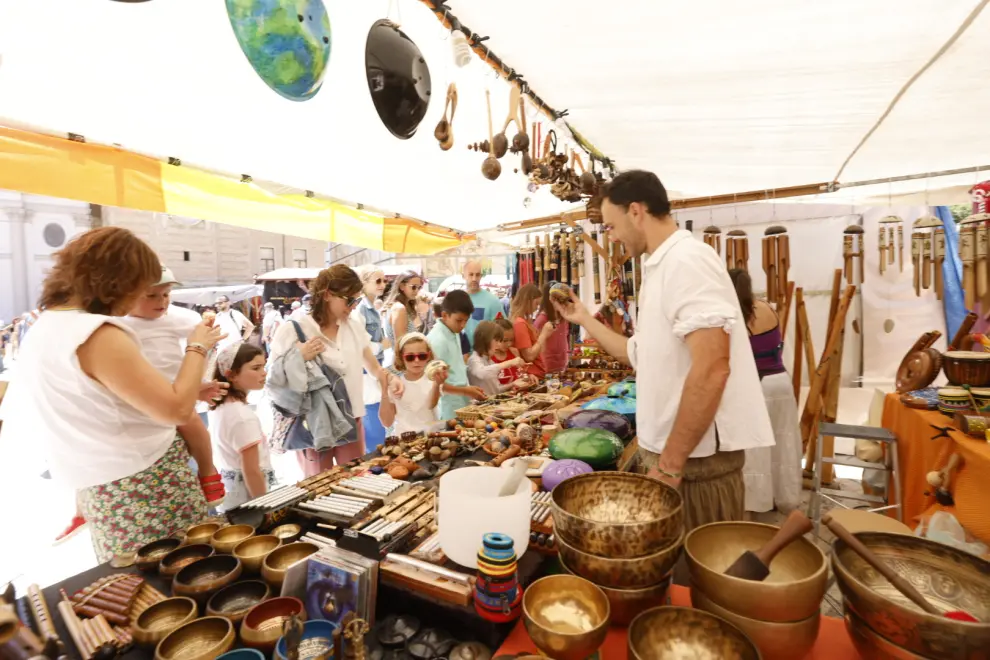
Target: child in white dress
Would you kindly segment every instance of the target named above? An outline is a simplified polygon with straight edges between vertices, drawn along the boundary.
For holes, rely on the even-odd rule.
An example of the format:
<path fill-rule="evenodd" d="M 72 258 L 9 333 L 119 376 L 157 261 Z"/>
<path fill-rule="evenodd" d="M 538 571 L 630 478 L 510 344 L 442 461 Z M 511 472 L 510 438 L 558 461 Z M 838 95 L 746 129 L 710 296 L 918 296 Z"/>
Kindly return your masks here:
<path fill-rule="evenodd" d="M 506 374 L 512 374 L 515 367 L 523 367 L 528 365 L 521 356 L 497 362 L 492 359 L 495 354 L 506 349 L 503 328 L 493 321 L 481 321 L 476 328 L 473 343 L 474 349 L 467 362 L 468 377 L 470 384 L 479 387 L 489 396 L 515 388 L 523 388 L 529 384 L 528 380 L 521 378 L 506 381 Z"/>
<path fill-rule="evenodd" d="M 439 401 L 442 384 L 446 380 L 447 370 L 443 368 L 432 381 L 425 376 L 426 365 L 434 358 L 426 336 L 418 332 L 411 332 L 402 336 L 396 347 L 393 367 L 404 383 L 404 390 L 400 399 L 396 399 L 389 393 L 387 381 L 380 379 L 382 391 L 382 400 L 379 412 L 381 422 L 386 428 L 392 427 L 391 434 L 396 435 L 406 432 L 421 432 L 426 430 L 437 421 L 436 407 Z"/>

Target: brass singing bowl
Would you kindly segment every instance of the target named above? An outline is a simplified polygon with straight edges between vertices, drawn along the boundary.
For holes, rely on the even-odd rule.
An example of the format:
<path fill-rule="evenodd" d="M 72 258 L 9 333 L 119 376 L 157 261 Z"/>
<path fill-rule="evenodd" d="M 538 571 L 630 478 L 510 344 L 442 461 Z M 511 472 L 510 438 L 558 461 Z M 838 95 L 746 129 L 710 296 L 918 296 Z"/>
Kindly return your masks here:
<path fill-rule="evenodd" d="M 568 478 L 552 490 L 552 511 L 555 535 L 576 549 L 589 554 L 619 558 L 627 558 L 647 556 L 676 542 L 683 534 L 683 509 L 682 498 L 677 490 L 661 482 L 642 475 L 617 472 L 596 472 Z"/>
<path fill-rule="evenodd" d="M 273 535 L 263 535 L 247 538 L 234 546 L 233 555 L 241 560 L 245 573 L 254 574 L 258 573 L 266 556 L 281 545 L 280 540 Z"/>
<path fill-rule="evenodd" d="M 175 576 L 172 586 L 173 594 L 177 596 L 189 596 L 201 604 L 205 604 L 209 597 L 224 587 L 231 584 L 239 578 L 242 572 L 242 567 L 239 559 L 230 555 L 213 555 L 196 561 L 181 569 Z"/>
<path fill-rule="evenodd" d="M 643 557 L 622 559 L 599 556 L 583 552 L 571 546 L 561 536 L 557 537 L 558 554 L 562 562 L 566 564 L 570 572 L 586 579 L 599 586 L 621 589 L 646 588 L 660 583 L 671 570 L 680 556 L 684 539 L 683 534 L 674 543 L 652 554 Z"/>
<path fill-rule="evenodd" d="M 255 533 L 255 527 L 244 524 L 238 524 L 225 527 L 217 530 L 210 538 L 209 543 L 218 553 L 225 554 L 230 554 L 236 545 L 246 539 L 252 537 Z"/>
<path fill-rule="evenodd" d="M 138 569 L 144 572 L 153 572 L 158 570 L 160 562 L 167 554 L 181 545 L 181 541 L 173 538 L 162 538 L 144 545 L 137 551 L 136 562 Z"/>
<path fill-rule="evenodd" d="M 633 620 L 628 629 L 628 657 L 632 660 L 677 660 L 684 658 L 703 660 L 720 660 L 727 657 L 736 660 L 760 660 L 759 650 L 745 634 L 726 620 L 706 612 L 690 608 L 664 606 L 645 611 Z"/>
<path fill-rule="evenodd" d="M 231 584 L 216 592 L 207 603 L 206 616 L 222 616 L 236 624 L 241 622 L 251 608 L 267 599 L 271 594 L 270 589 L 267 584 L 259 580 L 249 580 Z"/>
<path fill-rule="evenodd" d="M 307 542 L 297 542 L 281 546 L 267 555 L 262 562 L 261 573 L 263 579 L 275 590 L 280 590 L 285 577 L 286 570 L 292 565 L 319 551 L 319 545 Z"/>
<path fill-rule="evenodd" d="M 200 559 L 212 556 L 215 552 L 213 548 L 206 544 L 195 544 L 193 545 L 183 545 L 170 552 L 162 558 L 159 567 L 159 575 L 166 581 L 171 581 L 180 570 L 185 567 Z"/>
<path fill-rule="evenodd" d="M 622 589 L 605 587 L 598 585 L 609 601 L 610 607 L 610 620 L 613 625 L 627 626 L 638 614 L 648 609 L 665 604 L 672 579 L 672 573 L 669 573 L 661 582 L 655 585 L 643 588 Z M 563 559 L 557 556 L 562 568 L 569 574 L 575 575 Z"/>
<path fill-rule="evenodd" d="M 842 541 L 837 539 L 833 545 L 831 563 L 838 585 L 848 603 L 872 630 L 897 646 L 922 656 L 944 658 L 990 658 L 990 562 L 943 544 L 909 535 L 863 531 L 855 536 L 897 573 L 906 579 L 933 605 L 943 611 L 964 611 L 978 619 L 979 623 L 963 622 L 925 613 L 907 599 Z"/>
<path fill-rule="evenodd" d="M 911 652 L 886 639 L 871 629 L 848 604 L 848 602 L 844 601 L 844 617 L 845 625 L 851 641 L 862 657 L 872 660 L 924 660 L 924 657 Z"/>
<path fill-rule="evenodd" d="M 282 634 L 283 623 L 294 615 L 306 620 L 306 613 L 302 601 L 297 598 L 289 597 L 279 597 L 262 602 L 251 609 L 243 619 L 240 631 L 241 639 L 246 646 L 260 650 L 270 654 Z"/>
<path fill-rule="evenodd" d="M 819 632 L 821 617 L 819 611 L 804 620 L 789 623 L 767 622 L 739 615 L 717 604 L 698 588 L 692 584 L 691 595 L 693 607 L 715 615 L 727 621 L 746 634 L 759 650 L 763 660 L 792 660 L 803 657 L 815 644 Z"/>
<path fill-rule="evenodd" d="M 209 544 L 213 534 L 221 528 L 220 523 L 202 523 L 190 527 L 185 530 L 184 545 L 199 544 Z"/>
<path fill-rule="evenodd" d="M 609 601 L 602 590 L 585 579 L 570 575 L 551 575 L 535 581 L 523 592 L 522 611 L 525 628 L 536 647 L 546 655 L 555 660 L 584 660 L 601 646 L 609 629 L 610 615 Z"/>
<path fill-rule="evenodd" d="M 302 528 L 299 524 L 289 524 L 278 525 L 270 532 L 284 544 L 292 543 L 298 540 L 302 534 Z"/>
<path fill-rule="evenodd" d="M 195 601 L 187 597 L 173 597 L 158 602 L 145 609 L 137 618 L 131 628 L 131 632 L 134 642 L 141 646 L 154 647 L 171 632 L 179 627 L 196 619 L 198 615 L 198 607 Z"/>
<path fill-rule="evenodd" d="M 155 652 L 155 660 L 211 660 L 231 649 L 236 638 L 234 626 L 228 619 L 220 617 L 205 617 L 186 624 L 169 633 L 159 644 Z"/>
<path fill-rule="evenodd" d="M 770 564 L 770 573 L 764 581 L 755 581 L 727 576 L 723 573 L 747 550 L 757 551 L 779 531 L 777 526 L 746 522 L 719 522 L 697 527 L 686 536 L 684 547 L 691 581 L 716 603 L 729 611 L 762 621 L 784 623 L 802 621 L 818 612 L 827 587 L 828 565 L 825 555 L 815 544 L 803 537 L 790 544 L 779 553 Z"/>

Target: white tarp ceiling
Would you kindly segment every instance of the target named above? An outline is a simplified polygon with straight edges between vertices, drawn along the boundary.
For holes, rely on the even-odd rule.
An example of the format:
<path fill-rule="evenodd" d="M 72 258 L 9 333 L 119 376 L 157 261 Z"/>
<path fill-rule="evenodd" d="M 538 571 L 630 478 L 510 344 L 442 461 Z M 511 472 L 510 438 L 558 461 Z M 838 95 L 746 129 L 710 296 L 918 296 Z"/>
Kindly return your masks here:
<path fill-rule="evenodd" d="M 508 87 L 479 62 L 458 70 L 452 62 L 449 38 L 430 11 L 416 0 L 366 2 L 324 1 L 332 24 L 332 53 L 322 90 L 308 102 L 290 102 L 260 81 L 239 48 L 221 0 L 153 0 L 139 4 L 99 0 L 7 0 L 0 5 L 0 120 L 85 135 L 88 139 L 230 173 L 243 173 L 468 231 L 566 209 L 545 190 L 530 194 L 522 176 L 511 173 L 516 159 L 506 155 L 500 180 L 490 183 L 480 175 L 481 156 L 465 146 L 487 137 L 484 91 L 491 89 L 494 121 L 499 129 L 507 111 Z M 765 0 L 743 3 L 707 0 L 692 3 L 572 0 L 566 7 L 546 0 L 451 1 L 450 10 L 475 31 L 550 104 L 569 111 L 568 121 L 622 168 L 652 168 L 679 196 L 701 196 L 829 181 L 906 82 L 927 63 L 983 0 L 836 0 L 830 3 Z M 985 130 L 990 94 L 986 81 L 990 60 L 990 9 L 980 14 L 952 47 L 923 74 L 845 169 L 842 180 L 869 179 L 979 165 L 990 159 L 990 131 Z M 369 26 L 384 16 L 396 20 L 424 52 L 432 77 L 433 100 L 416 136 L 406 142 L 394 138 L 378 120 L 365 80 L 364 49 Z M 454 124 L 455 147 L 442 153 L 432 135 L 449 81 L 457 81 L 460 99 Z M 938 186 L 921 181 L 913 189 Z M 320 0 L 291 0 L 303 6 Z"/>

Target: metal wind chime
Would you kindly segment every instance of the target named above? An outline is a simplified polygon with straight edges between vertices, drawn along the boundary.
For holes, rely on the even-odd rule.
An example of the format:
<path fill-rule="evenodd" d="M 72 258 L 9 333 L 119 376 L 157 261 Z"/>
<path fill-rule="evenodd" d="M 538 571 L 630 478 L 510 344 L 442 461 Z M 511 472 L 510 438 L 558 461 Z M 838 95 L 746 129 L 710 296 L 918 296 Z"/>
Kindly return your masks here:
<path fill-rule="evenodd" d="M 904 247 L 903 221 L 899 216 L 891 215 L 881 218 L 878 233 L 879 271 L 882 276 L 886 272 L 888 266 L 892 266 L 895 262 L 895 257 L 899 265 L 899 270 L 903 273 L 904 263 L 903 251 Z"/>
<path fill-rule="evenodd" d="M 762 242 L 763 269 L 766 276 L 767 288 L 767 301 L 773 304 L 784 304 L 787 296 L 787 281 L 790 261 L 789 254 L 789 238 L 785 227 L 778 225 L 766 228 Z"/>
<path fill-rule="evenodd" d="M 859 279 L 858 283 L 862 283 L 865 279 L 864 256 L 864 229 L 858 225 L 850 225 L 845 228 L 843 232 L 843 251 L 844 273 L 846 279 L 847 285 L 853 285 L 855 277 L 855 262 L 858 258 L 859 264 Z"/>

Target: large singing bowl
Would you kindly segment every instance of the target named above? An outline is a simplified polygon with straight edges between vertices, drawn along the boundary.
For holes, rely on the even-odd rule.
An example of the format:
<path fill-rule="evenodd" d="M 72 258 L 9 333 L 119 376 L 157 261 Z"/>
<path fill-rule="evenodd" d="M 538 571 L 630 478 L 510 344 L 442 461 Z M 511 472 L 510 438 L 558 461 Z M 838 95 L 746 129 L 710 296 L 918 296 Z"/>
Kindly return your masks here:
<path fill-rule="evenodd" d="M 569 478 L 552 490 L 553 517 L 555 534 L 572 546 L 586 553 L 617 558 L 645 557 L 671 545 L 681 537 L 683 524 L 683 508 L 681 496 L 677 490 L 661 482 L 642 475 L 616 472 L 596 472 Z"/>
<path fill-rule="evenodd" d="M 727 621 L 745 633 L 760 651 L 762 660 L 792 660 L 803 657 L 815 644 L 819 632 L 821 617 L 818 611 L 804 620 L 790 623 L 768 622 L 757 620 L 734 613 L 716 603 L 697 587 L 692 585 L 691 590 L 692 606 L 696 608 L 715 615 Z"/>
<path fill-rule="evenodd" d="M 923 656 L 918 655 L 896 645 L 874 631 L 862 620 L 844 600 L 844 617 L 845 625 L 851 641 L 862 657 L 871 660 L 925 660 Z"/>
<path fill-rule="evenodd" d="M 978 619 L 979 623 L 963 622 L 925 613 L 911 603 L 885 579 L 839 539 L 833 543 L 832 568 L 839 586 L 848 603 L 870 628 L 895 645 L 922 656 L 964 660 L 990 660 L 990 563 L 973 555 L 936 542 L 908 535 L 864 531 L 855 536 L 897 573 L 909 581 L 933 605 L 943 611 L 958 610 L 967 612 Z"/>
<path fill-rule="evenodd" d="M 602 644 L 608 632 L 610 619 L 609 601 L 600 589 L 586 580 L 572 575 L 551 575 L 532 583 L 523 594 L 522 611 L 525 628 L 533 642 L 545 655 L 556 660 L 583 660 L 594 653 Z"/>
<path fill-rule="evenodd" d="M 609 601 L 611 614 L 610 618 L 612 625 L 623 626 L 628 626 L 634 618 L 644 611 L 665 604 L 672 579 L 672 574 L 668 574 L 659 584 L 641 588 L 611 588 L 598 585 Z M 569 574 L 574 574 L 563 559 L 559 558 L 562 568 Z"/>
<path fill-rule="evenodd" d="M 318 552 L 320 548 L 316 544 L 305 542 L 297 542 L 281 546 L 264 557 L 261 569 L 262 578 L 272 587 L 273 591 L 280 593 L 287 569 L 294 564 Z"/>
<path fill-rule="evenodd" d="M 155 660 L 212 660 L 231 649 L 236 638 L 234 625 L 227 619 L 219 617 L 205 617 L 186 624 L 169 633 L 158 645 L 155 651 Z"/>
<path fill-rule="evenodd" d="M 683 533 L 674 543 L 650 555 L 636 558 L 614 558 L 599 556 L 580 551 L 567 543 L 561 536 L 557 537 L 558 555 L 571 572 L 590 581 L 599 586 L 624 589 L 649 587 L 660 583 L 670 571 L 681 555 L 683 540 Z"/>
<path fill-rule="evenodd" d="M 723 619 L 701 610 L 679 607 L 658 607 L 644 612 L 637 617 L 628 628 L 628 657 L 632 660 L 679 660 L 683 658 L 711 660 L 730 658 L 734 660 L 760 660 L 760 653 L 754 644 L 742 631 Z"/>
<path fill-rule="evenodd" d="M 828 566 L 825 555 L 815 544 L 803 537 L 798 539 L 782 550 L 769 565 L 770 573 L 764 581 L 752 581 L 728 576 L 723 573 L 747 550 L 757 551 L 778 532 L 778 527 L 764 524 L 745 522 L 720 522 L 698 527 L 687 535 L 684 545 L 691 581 L 716 603 L 729 611 L 762 621 L 784 623 L 802 621 L 818 612 L 827 586 Z"/>

